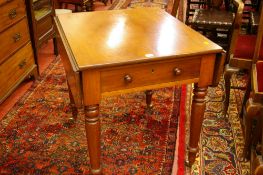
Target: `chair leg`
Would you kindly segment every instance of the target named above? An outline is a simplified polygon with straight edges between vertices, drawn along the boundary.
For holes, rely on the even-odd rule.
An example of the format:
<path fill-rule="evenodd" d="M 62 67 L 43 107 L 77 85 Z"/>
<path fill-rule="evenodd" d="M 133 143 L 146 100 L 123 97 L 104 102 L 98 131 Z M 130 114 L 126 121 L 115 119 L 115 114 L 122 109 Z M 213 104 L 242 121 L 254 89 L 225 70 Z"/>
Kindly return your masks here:
<path fill-rule="evenodd" d="M 69 87 L 69 94 L 70 100 L 70 104 L 72 111 L 72 117 L 70 119 L 73 123 L 76 122 L 78 114 L 78 110 L 74 101 L 73 95 Z"/>
<path fill-rule="evenodd" d="M 245 106 L 247 102 L 248 98 L 249 99 L 251 88 L 251 79 L 249 78 L 247 83 L 247 87 L 243 98 L 242 106 Z M 239 116 L 241 119 L 243 116 L 243 112 L 242 108 Z M 250 75 L 249 76 L 250 78 Z"/>
<path fill-rule="evenodd" d="M 253 129 L 253 133 L 252 132 L 251 136 L 253 135 L 253 137 L 251 139 L 251 145 L 255 146 L 256 151 L 259 153 L 261 153 L 261 145 L 259 143 L 261 135 L 262 125 L 261 127 L 262 120 L 260 116 L 258 114 L 255 119 L 254 119 L 256 123 L 256 125 L 257 126 L 253 127 L 252 131 Z"/>
<path fill-rule="evenodd" d="M 245 108 L 245 113 L 243 118 L 244 122 L 244 144 L 243 157 L 246 161 L 247 160 L 250 158 L 250 151 L 252 139 L 252 122 L 253 120 L 258 118 L 260 114 L 260 110 L 261 110 L 262 106 L 261 104 L 255 103 L 254 104 L 253 99 L 249 98 L 247 102 Z"/>
<path fill-rule="evenodd" d="M 262 175 L 263 173 L 263 164 L 261 156 L 263 155 L 259 156 L 256 151 L 257 150 L 251 149 L 251 157 L 250 168 L 251 166 L 250 170 L 251 170 L 250 174 L 253 175 Z"/>
<path fill-rule="evenodd" d="M 262 150 L 256 151 L 255 149 L 251 149 L 251 174 L 254 175 L 262 175 L 263 173 L 263 163 L 262 159 L 263 155 L 263 132 L 262 134 L 263 130 L 262 131 L 263 127 L 263 117 L 262 119 L 263 115 L 263 113 L 261 110 L 261 116 L 259 118 L 258 128 L 259 128 L 258 132 L 261 133 L 261 143 L 258 138 L 257 142 L 258 140 L 258 145 L 260 145 L 260 149 Z M 261 154 L 257 154 L 260 152 L 261 152 Z M 263 106 L 260 108 L 263 109 Z"/>
<path fill-rule="evenodd" d="M 54 37 L 53 40 L 54 53 L 57 57 L 58 56 L 58 52 L 57 43 L 56 37 Z"/>
<path fill-rule="evenodd" d="M 229 105 L 230 93 L 231 82 L 230 82 L 232 74 L 234 73 L 226 71 L 225 71 L 224 75 L 225 85 L 225 94 L 224 109 L 224 115 L 226 115 L 228 110 Z"/>
<path fill-rule="evenodd" d="M 239 69 L 237 68 L 231 67 L 227 64 L 225 67 L 224 75 L 225 85 L 225 95 L 224 110 L 224 115 L 226 115 L 228 110 L 229 105 L 230 93 L 231 82 L 230 81 L 233 74 L 234 73 L 239 71 Z"/>
<path fill-rule="evenodd" d="M 152 109 L 153 105 L 152 103 L 152 99 L 153 91 L 151 90 L 147 90 L 145 91 L 146 97 L 147 110 L 148 108 L 149 110 Z"/>

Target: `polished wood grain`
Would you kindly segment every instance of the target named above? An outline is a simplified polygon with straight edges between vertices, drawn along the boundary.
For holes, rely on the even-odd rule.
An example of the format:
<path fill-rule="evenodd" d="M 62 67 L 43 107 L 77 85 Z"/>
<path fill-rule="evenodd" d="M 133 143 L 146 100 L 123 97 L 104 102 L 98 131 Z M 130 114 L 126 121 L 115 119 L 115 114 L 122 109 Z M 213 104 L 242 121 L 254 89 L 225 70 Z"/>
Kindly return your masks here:
<path fill-rule="evenodd" d="M 0 41 L 1 45 L 0 58 L 0 104 L 12 93 L 23 80 L 27 78 L 33 76 L 37 78 L 38 74 L 34 60 L 34 57 L 30 40 L 28 21 L 26 14 L 25 5 L 25 0 L 0 0 Z"/>
<path fill-rule="evenodd" d="M 262 61 L 259 55 L 262 42 L 263 32 L 263 13 L 262 9 L 260 15 L 259 20 L 260 22 L 258 27 L 258 31 L 256 37 L 254 55 L 253 53 L 253 58 L 250 58 L 250 62 L 249 63 L 248 61 L 246 66 L 249 71 L 249 76 L 250 76 L 247 87 L 243 102 L 242 107 L 241 117 L 243 118 L 244 134 L 244 141 L 243 160 L 250 159 L 251 149 L 255 143 L 259 142 L 260 139 L 258 139 L 258 133 L 262 132 L 262 125 L 260 120 L 262 119 L 263 111 L 263 92 L 259 92 L 258 85 L 259 82 L 261 77 L 258 77 L 257 73 L 258 73 L 257 67 L 256 64 Z M 260 131 L 256 130 L 253 126 L 255 125 L 254 121 L 257 120 L 256 125 L 257 127 L 261 128 Z M 262 164 L 257 167 L 260 168 L 262 173 Z M 248 60 L 248 58 L 243 58 L 243 60 Z M 238 67 L 235 69 L 240 70 L 237 68 L 241 68 L 242 67 Z M 254 173 L 254 169 L 251 173 L 252 174 Z M 239 61 L 237 62 L 241 63 L 243 62 Z M 230 83 L 230 80 L 227 81 Z"/>
<path fill-rule="evenodd" d="M 132 88 L 128 89 L 116 90 L 117 91 L 106 92 L 102 93 L 102 96 L 105 97 L 117 95 L 124 93 L 134 93 L 140 91 L 148 90 L 157 89 L 168 87 L 178 86 L 183 84 L 187 84 L 196 83 L 199 81 L 199 76 L 198 78 L 188 79 L 182 81 L 178 81 L 165 83 L 155 84 L 139 87 Z"/>
<path fill-rule="evenodd" d="M 70 88 L 69 89 L 69 94 L 70 102 L 70 106 L 72 110 L 72 117 L 69 118 L 69 122 L 70 124 L 74 123 L 77 119 L 78 113 L 78 109 L 76 104 L 74 98 L 73 94 Z M 67 84 L 69 86 L 70 86 L 68 82 Z"/>
<path fill-rule="evenodd" d="M 81 107 L 82 105 L 82 94 L 81 86 L 80 73 L 76 71 L 77 70 L 73 67 L 72 66 L 71 62 L 72 58 L 71 59 L 72 55 L 66 41 L 65 42 L 65 37 L 60 37 L 58 34 L 57 36 L 58 48 L 61 59 L 63 63 L 64 68 L 66 72 L 67 80 L 70 92 L 72 95 L 72 103 L 75 103 L 76 107 Z M 55 27 L 56 33 L 61 33 L 60 30 L 60 28 Z"/>
<path fill-rule="evenodd" d="M 58 16 L 59 22 L 67 39 L 75 59 L 78 70 L 84 70 L 89 68 L 104 67 L 115 65 L 120 65 L 128 62 L 130 63 L 147 62 L 150 60 L 161 60 L 171 56 L 176 57 L 196 55 L 196 53 L 203 54 L 214 53 L 223 49 L 185 25 L 164 11 L 156 8 L 148 8 L 146 9 L 120 10 L 104 11 L 98 11 L 89 13 L 66 14 Z M 92 21 L 92 25 L 86 25 Z"/>
<path fill-rule="evenodd" d="M 31 44 L 29 43 L 24 47 L 22 48 L 17 52 L 10 58 L 2 64 L 0 66 L 0 98 L 1 96 L 0 101 L 1 103 L 5 96 L 9 95 L 17 83 L 20 83 L 29 73 L 35 76 L 37 75 L 34 69 L 36 69 L 36 65 L 34 63 L 34 58 Z"/>
<path fill-rule="evenodd" d="M 249 70 L 251 69 L 252 59 L 250 58 L 244 58 L 248 56 L 244 56 L 240 58 L 239 58 L 234 55 L 238 42 L 237 41 L 238 38 L 240 33 L 241 25 L 243 24 L 243 20 L 242 19 L 244 15 L 243 16 L 244 9 L 244 5 L 243 1 L 239 0 L 236 0 L 232 2 L 237 6 L 237 10 L 235 20 L 233 26 L 232 35 L 231 37 L 229 49 L 226 57 L 228 65 L 226 63 L 224 75 L 225 85 L 225 96 L 224 109 L 224 113 L 226 116 L 228 110 L 230 94 L 231 83 L 230 80 L 233 73 L 236 72 L 240 71 L 241 69 L 245 69 Z M 248 98 L 246 94 L 244 97 L 243 104 L 243 106 L 247 98 Z M 240 116 L 242 116 L 243 115 L 241 111 Z"/>
<path fill-rule="evenodd" d="M 14 24 L 18 21 L 25 17 L 25 8 L 24 1 L 22 0 L 9 0 L 11 1 L 5 0 L 1 0 L 0 3 L 0 9 L 1 7 L 0 14 L 0 32 L 9 27 L 13 24 Z"/>
<path fill-rule="evenodd" d="M 83 83 L 83 98 L 85 117 L 85 121 L 86 135 L 88 143 L 89 157 L 90 155 L 91 173 L 93 174 L 101 174 L 102 170 L 101 165 L 101 156 L 100 158 L 101 153 L 100 148 L 100 128 L 99 107 L 101 95 L 100 90 L 100 72 L 96 70 L 91 70 L 83 72 L 82 85 Z"/>
<path fill-rule="evenodd" d="M 263 173 L 263 164 L 262 155 L 258 155 L 255 149 L 252 149 L 251 160 L 251 175 L 262 175 Z"/>
<path fill-rule="evenodd" d="M 243 112 L 244 110 L 243 119 L 244 142 L 243 157 L 241 157 L 245 160 L 249 160 L 252 152 L 252 155 L 253 153 L 253 146 L 255 142 L 256 144 L 261 141 L 259 137 L 258 139 L 258 133 L 262 132 L 262 126 L 263 104 L 263 92 L 259 92 L 258 89 L 258 80 L 256 64 L 252 64 L 251 73 L 251 79 L 252 80 L 247 83 L 251 83 L 251 88 L 249 88 L 245 93 L 250 95 L 244 106 L 242 106 Z M 251 160 L 251 165 L 255 167 L 251 169 L 251 174 L 257 174 L 256 171 L 262 172 L 263 165 L 261 160 L 259 163 L 257 156 L 256 155 L 255 160 Z M 254 129 L 255 121 L 257 121 L 256 124 L 256 128 L 260 128 L 258 129 Z M 263 26 L 261 22 L 261 24 L 259 24 L 261 28 L 258 28 L 262 30 Z M 260 39 L 262 39 L 262 35 L 260 35 Z M 263 141 L 261 144 L 262 149 L 262 145 Z M 258 41 L 259 43 L 262 41 Z"/>
<path fill-rule="evenodd" d="M 225 64 L 226 56 L 226 52 L 224 51 L 223 53 L 215 55 L 217 56 L 217 57 L 215 64 L 216 67 L 214 68 L 215 72 L 214 70 L 213 85 L 211 86 L 217 86 L 221 78 L 221 76 L 223 73 L 224 68 Z"/>
<path fill-rule="evenodd" d="M 62 52 L 62 58 L 67 76 L 70 89 L 75 89 L 77 94 L 81 94 L 81 100 L 85 115 L 85 123 L 92 174 L 102 174 L 100 152 L 100 129 L 99 106 L 102 95 L 110 95 L 141 90 L 146 90 L 146 104 L 151 107 L 151 89 L 170 86 L 177 84 L 195 83 L 194 95 L 192 108 L 189 147 L 189 165 L 193 165 L 198 148 L 199 135 L 201 130 L 205 105 L 204 101 L 208 85 L 216 85 L 220 76 L 224 56 L 222 48 L 208 40 L 200 34 L 194 31 L 162 10 L 153 8 L 124 10 L 71 14 L 67 14 L 59 16 L 55 19 L 58 33 L 59 47 Z M 78 75 L 81 82 L 75 81 Z M 89 21 L 96 18 L 91 24 Z"/>
<path fill-rule="evenodd" d="M 204 114 L 204 111 L 206 106 L 205 101 L 205 97 L 207 93 L 207 91 L 208 85 L 212 85 L 213 79 L 213 72 L 211 75 L 211 70 L 214 68 L 216 59 L 215 60 L 215 55 L 209 54 L 211 55 L 204 55 L 201 61 L 200 68 L 200 77 L 198 83 L 195 83 L 194 88 L 193 94 L 194 94 L 193 98 L 191 115 L 190 126 L 190 136 L 188 150 L 189 150 L 188 165 L 192 165 L 195 160 L 195 156 L 198 151 L 198 143 L 200 136 L 202 125 L 196 123 L 202 123 Z M 198 134 L 191 134 L 193 133 L 200 133 Z"/>
<path fill-rule="evenodd" d="M 190 58 L 179 59 L 175 61 L 174 60 L 166 61 L 160 61 L 148 63 L 136 64 L 131 64 L 127 66 L 118 66 L 114 68 L 102 69 L 101 72 L 101 92 L 107 92 L 119 90 L 128 89 L 140 86 L 146 86 L 148 85 L 169 82 L 181 81 L 186 79 L 197 78 L 199 77 L 201 57 L 197 57 L 193 58 L 189 57 Z M 125 80 L 125 76 L 129 75 L 132 79 L 130 82 Z M 175 73 L 175 69 L 181 70 L 180 74 Z"/>
<path fill-rule="evenodd" d="M 85 117 L 86 137 L 87 137 L 89 153 L 91 166 L 91 174 L 101 174 L 102 171 L 100 157 L 101 153 L 100 148 L 100 126 L 99 109 L 99 105 L 88 105 L 84 107 Z"/>
<path fill-rule="evenodd" d="M 29 33 L 28 24 L 26 18 L 23 18 L 22 20 L 18 22 L 15 26 L 12 27 L 7 29 L 0 34 L 0 41 L 2 46 L 6 46 L 5 47 L 1 47 L 0 58 L 0 64 L 3 63 L 6 59 L 20 48 L 25 45 L 29 40 L 30 42 L 30 37 Z"/>

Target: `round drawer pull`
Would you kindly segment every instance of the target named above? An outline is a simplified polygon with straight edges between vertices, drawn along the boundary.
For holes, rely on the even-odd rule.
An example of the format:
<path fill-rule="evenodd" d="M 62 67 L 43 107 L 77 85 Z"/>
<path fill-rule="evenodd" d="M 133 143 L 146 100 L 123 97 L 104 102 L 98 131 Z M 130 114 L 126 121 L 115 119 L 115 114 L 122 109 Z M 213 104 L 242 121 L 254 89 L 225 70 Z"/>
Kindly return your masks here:
<path fill-rule="evenodd" d="M 20 33 L 16 33 L 13 37 L 14 42 L 16 42 L 20 40 L 21 38 L 21 34 Z"/>
<path fill-rule="evenodd" d="M 16 9 L 12 9 L 10 10 L 8 15 L 10 19 L 14 19 L 17 15 Z"/>
<path fill-rule="evenodd" d="M 19 66 L 20 69 L 23 69 L 26 64 L 27 64 L 26 59 L 25 59 L 21 61 L 18 66 Z"/>
<path fill-rule="evenodd" d="M 176 68 L 173 69 L 174 74 L 176 75 L 180 75 L 181 73 L 181 69 L 176 67 Z"/>
<path fill-rule="evenodd" d="M 131 76 L 127 74 L 127 75 L 124 76 L 124 81 L 127 83 L 131 83 L 132 81 L 132 77 Z"/>

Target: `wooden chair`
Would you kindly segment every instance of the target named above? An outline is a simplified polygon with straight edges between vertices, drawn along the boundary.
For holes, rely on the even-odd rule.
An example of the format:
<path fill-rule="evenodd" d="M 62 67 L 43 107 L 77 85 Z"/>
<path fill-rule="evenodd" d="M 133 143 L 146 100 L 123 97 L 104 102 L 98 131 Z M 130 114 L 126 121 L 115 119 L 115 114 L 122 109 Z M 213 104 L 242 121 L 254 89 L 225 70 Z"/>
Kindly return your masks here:
<path fill-rule="evenodd" d="M 146 0 L 139 1 L 135 0 L 127 0 L 121 7 L 121 9 L 132 8 L 143 8 L 154 7 L 163 9 L 169 13 L 173 16 L 176 17 L 179 6 L 180 0 L 176 0 L 172 1 L 172 3 L 170 7 L 169 1 L 161 1 L 155 0 L 150 1 Z M 115 8 L 112 8 L 113 6 L 109 8 L 109 10 L 113 10 Z"/>
<path fill-rule="evenodd" d="M 260 34 L 260 31 L 257 35 L 253 34 L 240 34 L 240 29 L 236 27 L 233 32 L 230 46 L 228 56 L 228 63 L 225 67 L 224 77 L 225 81 L 225 96 L 224 113 L 226 114 L 228 109 L 229 103 L 230 92 L 231 84 L 230 80 L 233 73 L 236 73 L 242 70 L 246 70 L 250 77 L 250 71 L 252 66 L 253 60 L 259 59 L 263 59 L 263 47 L 262 45 L 258 45 L 258 38 Z M 249 90 L 247 90 L 245 94 L 243 102 L 243 106 L 244 106 L 246 101 L 248 98 L 249 94 Z M 245 90 L 250 87 L 250 80 L 249 78 L 248 87 L 231 87 Z M 255 49 L 257 50 L 258 48 L 259 55 L 256 59 L 255 56 Z M 242 110 L 240 116 L 242 116 Z M 262 17 L 262 12 L 261 15 Z"/>
<path fill-rule="evenodd" d="M 251 175 L 262 175 L 263 173 L 263 137 L 262 139 L 263 133 L 263 109 L 261 111 L 258 117 L 257 118 L 257 126 L 255 131 L 258 133 L 253 139 L 255 147 L 254 145 L 251 149 L 251 156 L 250 165 Z M 261 110 L 263 108 L 261 105 Z"/>
<path fill-rule="evenodd" d="M 263 117 L 263 77 L 263 59 L 262 61 L 263 55 L 260 55 L 260 52 L 262 52 L 262 47 L 263 25 L 263 14 L 261 11 L 260 17 L 260 21 L 257 34 L 256 41 L 255 49 L 251 65 L 251 92 L 248 88 L 246 92 L 250 92 L 250 97 L 244 106 L 244 116 L 243 114 L 244 131 L 245 141 L 243 157 L 248 160 L 250 156 L 250 149 L 252 141 L 252 124 L 254 119 L 259 120 L 257 121 L 261 120 L 260 115 Z M 258 122 L 258 126 L 262 127 Z"/>
<path fill-rule="evenodd" d="M 233 0 L 233 3 L 231 4 L 226 0 L 223 6 L 223 0 L 187 0 L 186 24 L 191 25 L 191 27 L 200 32 L 207 37 L 216 43 L 220 45 L 226 50 L 228 50 L 234 22 L 235 22 L 236 18 L 241 19 L 243 10 L 244 6 L 242 0 Z"/>
<path fill-rule="evenodd" d="M 74 5 L 75 7 L 75 12 L 79 12 L 79 6 L 81 9 L 80 11 L 92 11 L 93 9 L 93 0 L 54 0 L 55 7 L 58 9 L 64 8 L 68 8 L 68 4 Z"/>
<path fill-rule="evenodd" d="M 251 96 L 247 102 L 245 109 L 244 115 L 245 127 L 244 133 L 245 135 L 245 144 L 244 149 L 243 156 L 245 160 L 250 158 L 251 156 L 251 174 L 254 175 L 262 175 L 263 173 L 263 158 L 262 160 L 263 152 L 263 140 L 262 136 L 263 128 L 263 76 L 263 61 L 258 61 L 258 62 L 252 65 L 251 84 L 252 85 L 251 92 Z M 256 125 L 253 130 L 252 123 L 255 123 L 253 120 L 256 120 Z M 252 148 L 252 145 L 256 145 L 254 146 Z"/>
<path fill-rule="evenodd" d="M 263 61 L 258 61 L 258 62 L 252 65 L 251 84 L 251 96 L 248 100 L 244 109 L 244 114 L 243 118 L 244 122 L 244 130 L 245 142 L 243 154 L 244 159 L 249 159 L 250 157 L 250 151 L 251 145 L 259 140 L 259 133 L 262 129 L 261 120 L 262 122 L 263 116 L 263 65 Z M 252 128 L 253 120 L 256 120 L 256 129 L 253 130 L 257 132 L 252 132 Z"/>

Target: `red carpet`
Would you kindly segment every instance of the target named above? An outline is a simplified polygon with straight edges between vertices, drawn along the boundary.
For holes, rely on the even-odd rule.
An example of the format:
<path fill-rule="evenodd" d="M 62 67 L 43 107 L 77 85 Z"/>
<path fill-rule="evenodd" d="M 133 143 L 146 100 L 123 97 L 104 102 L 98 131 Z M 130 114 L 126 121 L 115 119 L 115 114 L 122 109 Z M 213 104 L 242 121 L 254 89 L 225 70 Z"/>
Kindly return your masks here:
<path fill-rule="evenodd" d="M 67 120 L 71 115 L 71 110 L 69 106 L 69 101 L 65 75 L 60 59 L 56 59 L 34 84 L 30 89 L 3 118 L 0 123 L 0 141 L 1 145 L 0 154 L 1 158 L 0 163 L 0 174 L 89 174 L 89 159 L 87 156 L 87 151 L 84 124 L 84 118 L 82 110 L 75 126 L 71 127 L 68 125 Z M 181 88 L 164 88 L 155 91 L 153 98 L 154 107 L 153 111 L 145 111 L 145 97 L 143 92 L 103 98 L 101 105 L 102 135 L 102 157 L 104 174 L 171 174 L 174 157 L 180 97 Z"/>
<path fill-rule="evenodd" d="M 186 111 L 186 105 L 185 107 L 186 101 L 185 103 L 186 97 L 186 86 L 182 86 L 181 91 L 181 98 L 180 102 L 181 102 L 180 108 L 179 129 L 179 135 L 178 156 L 178 160 L 177 167 L 178 165 L 177 175 L 184 175 L 185 171 L 185 165 L 184 167 L 185 157 L 185 129 Z"/>
<path fill-rule="evenodd" d="M 62 67 L 59 60 L 55 60 L 41 77 L 0 122 L 0 174 L 89 174 L 87 152 L 82 113 L 75 127 L 68 127 L 67 118 L 71 115 L 64 74 Z M 143 92 L 112 97 L 103 99 L 102 106 L 103 141 L 102 148 L 103 167 L 106 174 L 172 174 L 186 174 L 191 171 L 184 166 L 186 138 L 188 133 L 187 121 L 189 106 L 185 105 L 187 93 L 186 87 L 183 86 L 181 92 L 180 118 L 177 118 L 179 108 L 180 90 L 176 88 L 175 94 L 172 88 L 166 88 L 155 92 L 154 99 L 155 109 L 154 113 L 145 111 L 145 105 Z M 190 174 L 249 174 L 249 163 L 240 163 L 237 159 L 242 151 L 243 139 L 237 114 L 240 109 L 241 96 L 239 91 L 232 93 L 229 116 L 223 117 L 221 113 L 224 96 L 224 86 L 222 82 L 217 88 L 211 89 L 208 94 L 208 102 L 205 120 L 203 125 L 202 140 L 198 158 Z M 176 158 L 174 156 L 175 142 L 178 142 Z M 44 53 L 53 54 L 49 49 L 43 49 Z M 46 59 L 47 55 L 42 54 L 40 58 Z M 178 121 L 180 126 L 177 133 Z"/>

